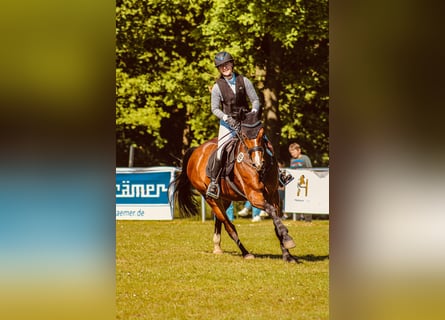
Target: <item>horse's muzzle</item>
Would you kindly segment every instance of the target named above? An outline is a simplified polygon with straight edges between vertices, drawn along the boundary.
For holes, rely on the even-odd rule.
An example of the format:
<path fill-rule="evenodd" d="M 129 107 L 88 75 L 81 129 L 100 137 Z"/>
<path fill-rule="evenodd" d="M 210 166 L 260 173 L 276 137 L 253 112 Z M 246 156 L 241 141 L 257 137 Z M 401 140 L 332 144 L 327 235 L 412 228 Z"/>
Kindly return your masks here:
<path fill-rule="evenodd" d="M 254 161 L 253 164 L 253 166 L 256 170 L 258 172 L 262 171 L 264 163 L 264 161 L 262 161 L 258 162 L 258 163 Z"/>
<path fill-rule="evenodd" d="M 254 167 L 258 172 L 262 170 L 263 165 L 264 161 L 262 155 L 263 157 L 264 152 L 264 148 L 261 146 L 256 146 L 248 150 L 249 157 L 251 158 L 253 167 Z"/>

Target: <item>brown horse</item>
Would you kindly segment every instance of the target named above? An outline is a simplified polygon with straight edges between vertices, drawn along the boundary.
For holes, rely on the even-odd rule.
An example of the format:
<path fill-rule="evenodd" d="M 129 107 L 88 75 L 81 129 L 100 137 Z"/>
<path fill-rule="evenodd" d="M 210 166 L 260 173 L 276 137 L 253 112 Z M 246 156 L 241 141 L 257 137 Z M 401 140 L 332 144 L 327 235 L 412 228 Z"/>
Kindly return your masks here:
<path fill-rule="evenodd" d="M 295 247 L 294 241 L 288 234 L 288 230 L 283 224 L 280 218 L 282 215 L 278 190 L 278 164 L 270 149 L 263 126 L 256 113 L 251 112 L 244 115 L 240 127 L 231 143 L 232 157 L 228 154 L 226 165 L 221 174 L 220 185 L 220 196 L 217 200 L 206 196 L 207 202 L 216 218 L 213 238 L 214 248 L 213 253 L 222 253 L 221 245 L 221 228 L 223 223 L 228 234 L 238 246 L 244 258 L 249 259 L 254 258 L 242 244 L 238 236 L 235 226 L 231 223 L 226 214 L 226 210 L 232 201 L 242 201 L 249 200 L 253 206 L 265 210 L 273 220 L 276 235 L 279 240 L 284 262 L 297 262 L 296 258 L 291 255 L 288 249 Z M 217 139 L 215 138 L 197 147 L 189 149 L 183 157 L 182 168 L 181 172 L 172 183 L 174 198 L 177 202 L 183 216 L 197 215 L 199 211 L 199 199 L 195 190 L 205 197 L 207 186 L 210 182 L 206 169 L 209 160 L 217 148 Z"/>

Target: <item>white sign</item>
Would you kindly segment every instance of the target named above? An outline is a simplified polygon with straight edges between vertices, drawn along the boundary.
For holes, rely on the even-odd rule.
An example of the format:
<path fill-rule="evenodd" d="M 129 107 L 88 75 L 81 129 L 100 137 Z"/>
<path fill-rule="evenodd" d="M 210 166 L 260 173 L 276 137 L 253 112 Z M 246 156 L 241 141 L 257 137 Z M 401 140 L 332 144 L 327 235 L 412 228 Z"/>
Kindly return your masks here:
<path fill-rule="evenodd" d="M 285 188 L 285 201 L 284 212 L 293 213 L 324 214 L 329 214 L 329 168 L 303 168 L 301 169 L 286 169 L 286 172 L 290 173 L 294 178 Z"/>
<path fill-rule="evenodd" d="M 116 220 L 173 220 L 173 212 L 171 211 L 169 206 L 164 206 L 142 205 L 129 205 L 125 206 L 121 205 L 116 205 Z"/>

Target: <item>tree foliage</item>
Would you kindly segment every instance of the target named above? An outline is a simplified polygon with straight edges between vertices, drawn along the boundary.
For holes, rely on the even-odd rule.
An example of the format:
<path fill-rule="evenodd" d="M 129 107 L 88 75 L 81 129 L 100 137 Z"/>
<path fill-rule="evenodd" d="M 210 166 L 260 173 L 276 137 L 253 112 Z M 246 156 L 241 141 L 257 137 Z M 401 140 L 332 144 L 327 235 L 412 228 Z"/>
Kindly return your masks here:
<path fill-rule="evenodd" d="M 216 136 L 218 124 L 217 118 L 210 112 L 210 89 L 218 75 L 213 63 L 213 58 L 216 53 L 223 50 L 229 51 L 235 58 L 235 70 L 247 76 L 254 82 L 262 101 L 262 115 L 268 134 L 276 148 L 279 157 L 288 160 L 287 144 L 297 140 L 316 166 L 327 166 L 329 161 L 328 152 L 328 0 L 254 0 L 249 2 L 197 0 L 184 1 L 148 0 L 118 0 L 116 11 L 116 110 L 117 166 L 126 166 L 128 162 L 128 152 L 130 144 L 136 147 L 134 166 L 176 165 L 186 149 Z"/>

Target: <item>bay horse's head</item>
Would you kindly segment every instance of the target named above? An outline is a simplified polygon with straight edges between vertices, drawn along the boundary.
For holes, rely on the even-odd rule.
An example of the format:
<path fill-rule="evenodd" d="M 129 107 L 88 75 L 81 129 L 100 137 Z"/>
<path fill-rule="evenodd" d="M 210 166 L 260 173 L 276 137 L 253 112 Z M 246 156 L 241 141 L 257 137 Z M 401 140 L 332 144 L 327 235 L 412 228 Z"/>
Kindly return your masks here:
<path fill-rule="evenodd" d="M 241 123 L 241 127 L 240 132 L 242 143 L 250 159 L 252 165 L 257 171 L 261 171 L 263 167 L 264 159 L 263 160 L 264 150 L 263 143 L 264 129 L 257 112 L 249 112 L 244 115 Z"/>

